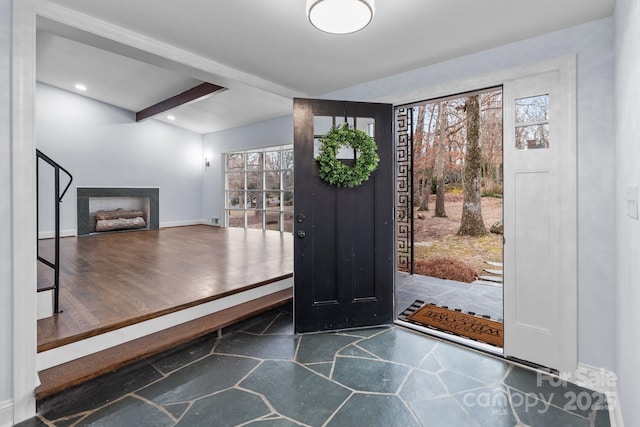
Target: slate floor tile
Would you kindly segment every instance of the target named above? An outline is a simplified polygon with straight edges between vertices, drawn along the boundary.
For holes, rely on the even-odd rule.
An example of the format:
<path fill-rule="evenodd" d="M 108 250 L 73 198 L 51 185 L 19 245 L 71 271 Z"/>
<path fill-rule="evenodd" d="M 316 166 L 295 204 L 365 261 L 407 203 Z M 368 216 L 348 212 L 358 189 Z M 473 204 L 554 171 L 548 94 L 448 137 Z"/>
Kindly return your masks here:
<path fill-rule="evenodd" d="M 163 404 L 186 402 L 209 395 L 213 393 L 233 386 L 260 362 L 256 360 L 235 356 L 211 355 L 184 368 L 171 374 L 167 377 L 137 392 L 141 396 L 156 403 Z"/>
<path fill-rule="evenodd" d="M 255 335 L 241 332 L 222 338 L 215 348 L 214 353 L 219 354 L 225 354 L 238 355 L 263 359 L 274 359 L 293 360 L 296 351 L 297 339 L 291 335 L 277 335 L 273 336 L 265 335 Z"/>
<path fill-rule="evenodd" d="M 507 389 L 503 386 L 493 386 L 455 395 L 455 399 L 474 420 L 480 427 L 512 427 L 517 425 L 517 421 L 509 401 L 509 394 Z"/>
<path fill-rule="evenodd" d="M 530 395 L 511 389 L 510 392 L 512 405 L 521 421 L 526 425 L 535 426 L 573 427 L 589 427 L 589 420 L 561 409 L 553 405 L 543 401 L 535 399 Z"/>
<path fill-rule="evenodd" d="M 425 401 L 415 401 L 410 404 L 412 409 L 422 426 L 437 427 L 478 427 L 478 425 L 471 417 L 457 402 L 453 397 L 444 397 Z"/>
<path fill-rule="evenodd" d="M 449 394 L 447 390 L 435 374 L 414 370 L 401 388 L 400 395 L 405 401 L 410 402 L 418 400 L 426 400 Z"/>
<path fill-rule="evenodd" d="M 257 420 L 244 425 L 247 427 L 299 427 L 303 424 L 299 424 L 284 418 L 279 418 L 277 419 L 269 419 Z"/>
<path fill-rule="evenodd" d="M 348 336 L 332 333 L 326 333 L 322 334 L 310 334 L 301 336 L 296 357 L 296 361 L 305 364 L 305 363 L 328 362 L 333 361 L 336 352 L 361 338 L 354 336 Z"/>
<path fill-rule="evenodd" d="M 328 427 L 349 426 L 385 427 L 394 426 L 410 427 L 413 426 L 420 426 L 416 419 L 397 396 L 388 395 L 354 394 L 336 414 L 327 425 Z"/>
<path fill-rule="evenodd" d="M 351 392 L 345 388 L 293 362 L 279 361 L 265 361 L 240 383 L 241 387 L 263 395 L 277 412 L 296 421 L 313 426 L 322 425 L 339 406 L 350 396 Z"/>
<path fill-rule="evenodd" d="M 505 380 L 505 384 L 522 392 L 536 395 L 540 399 L 550 402 L 557 407 L 588 419 L 592 411 L 599 409 L 606 400 L 604 396 L 600 393 L 583 388 L 571 383 L 543 374 L 518 367 L 514 367 L 510 372 Z"/>
<path fill-rule="evenodd" d="M 175 421 L 157 408 L 150 405 L 138 399 L 127 397 L 124 399 L 114 403 L 98 411 L 93 413 L 78 424 L 80 426 L 117 426 L 134 425 L 137 427 L 158 427 L 173 426 Z"/>
<path fill-rule="evenodd" d="M 466 392 L 484 387 L 486 384 L 460 373 L 460 372 L 448 370 L 445 370 L 438 373 L 437 375 L 448 391 L 451 394 Z"/>
<path fill-rule="evenodd" d="M 501 382 L 506 374 L 509 366 L 506 362 L 499 360 L 487 355 L 478 353 L 471 350 L 447 343 L 441 342 L 437 344 L 432 354 L 436 357 L 440 365 L 444 368 L 462 373 L 485 383 L 489 384 Z"/>
<path fill-rule="evenodd" d="M 417 367 L 425 357 L 433 348 L 437 341 L 423 336 L 420 336 L 425 339 L 416 339 L 417 334 L 400 328 L 392 328 L 371 338 L 363 340 L 357 344 L 358 346 L 368 351 L 385 360 Z"/>
<path fill-rule="evenodd" d="M 185 414 L 176 426 L 185 427 L 236 426 L 263 416 L 270 413 L 269 409 L 258 395 L 235 389 L 230 389 L 220 393 L 200 399 L 193 404 Z"/>
<path fill-rule="evenodd" d="M 162 377 L 160 373 L 147 362 L 143 362 L 129 366 L 117 371 L 99 377 L 92 381 L 75 387 L 60 394 L 54 395 L 39 402 L 38 412 L 48 419 L 53 420 L 95 409 L 114 401 Z"/>
<path fill-rule="evenodd" d="M 358 391 L 384 393 L 396 393 L 410 371 L 409 367 L 379 360 L 365 359 L 346 357 L 338 357 L 335 362 L 332 377 L 333 380 L 347 387 Z"/>

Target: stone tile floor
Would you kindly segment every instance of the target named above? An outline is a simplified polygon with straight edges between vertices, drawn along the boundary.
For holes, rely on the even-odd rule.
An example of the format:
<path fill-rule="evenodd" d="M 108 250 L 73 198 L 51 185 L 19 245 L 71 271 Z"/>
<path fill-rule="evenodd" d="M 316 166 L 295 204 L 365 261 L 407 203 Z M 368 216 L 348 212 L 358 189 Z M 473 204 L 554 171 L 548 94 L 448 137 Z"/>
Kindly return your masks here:
<path fill-rule="evenodd" d="M 437 305 L 460 309 L 465 312 L 471 312 L 481 315 L 488 315 L 494 320 L 502 322 L 503 316 L 503 291 L 502 287 L 480 284 L 472 284 L 414 274 L 398 273 L 397 279 L 398 299 L 397 309 L 399 314 L 417 300 L 433 303 Z"/>
<path fill-rule="evenodd" d="M 286 306 L 225 329 L 223 338 L 211 335 L 109 374 L 40 402 L 38 407 L 39 415 L 19 426 L 259 426 L 263 427 L 310 426 L 456 426 L 586 426 L 610 426 L 604 395 L 569 384 L 558 384 L 547 377 L 499 359 L 442 341 L 396 326 L 299 336 L 293 335 L 291 308 Z"/>

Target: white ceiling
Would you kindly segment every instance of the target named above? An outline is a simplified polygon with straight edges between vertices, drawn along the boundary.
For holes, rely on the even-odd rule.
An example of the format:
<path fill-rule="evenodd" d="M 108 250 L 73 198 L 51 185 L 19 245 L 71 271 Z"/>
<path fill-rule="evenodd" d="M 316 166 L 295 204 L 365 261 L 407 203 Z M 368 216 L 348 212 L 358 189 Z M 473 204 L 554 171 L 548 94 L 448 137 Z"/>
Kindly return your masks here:
<path fill-rule="evenodd" d="M 370 25 L 362 31 L 347 35 L 330 35 L 319 31 L 309 24 L 305 15 L 306 0 L 197 0 L 181 1 L 159 0 L 44 0 L 54 15 L 67 17 L 79 25 L 62 25 L 54 19 L 38 19 L 37 79 L 45 83 L 71 91 L 76 82 L 84 82 L 89 88 L 85 95 L 135 112 L 205 81 L 230 88 L 201 101 L 189 104 L 172 112 L 176 117 L 174 124 L 202 134 L 291 113 L 291 97 L 315 97 L 351 86 L 611 15 L 616 0 L 376 0 L 376 13 Z M 92 35 L 92 26 L 126 34 L 129 40 L 151 38 L 183 50 L 181 57 L 200 64 L 179 64 L 176 59 L 159 58 L 141 50 L 142 43 L 132 49 L 107 37 Z"/>

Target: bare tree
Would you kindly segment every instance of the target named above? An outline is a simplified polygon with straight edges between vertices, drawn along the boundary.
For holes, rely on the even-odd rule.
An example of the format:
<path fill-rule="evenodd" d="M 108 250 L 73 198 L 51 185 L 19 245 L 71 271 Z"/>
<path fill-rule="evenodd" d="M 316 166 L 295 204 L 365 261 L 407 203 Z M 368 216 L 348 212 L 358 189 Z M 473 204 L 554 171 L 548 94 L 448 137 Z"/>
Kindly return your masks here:
<path fill-rule="evenodd" d="M 436 188 L 436 194 L 435 217 L 446 217 L 445 204 L 445 156 L 447 149 L 448 142 L 447 121 L 447 102 L 441 102 L 439 105 L 438 121 L 437 128 L 437 148 L 434 162 L 435 176 L 437 181 Z"/>
<path fill-rule="evenodd" d="M 487 234 L 482 215 L 481 200 L 482 156 L 480 142 L 480 112 L 479 99 L 478 95 L 473 95 L 468 98 L 466 102 L 467 127 L 466 131 L 467 137 L 465 166 L 464 173 L 464 199 L 461 223 L 458 235 L 477 236 Z"/>

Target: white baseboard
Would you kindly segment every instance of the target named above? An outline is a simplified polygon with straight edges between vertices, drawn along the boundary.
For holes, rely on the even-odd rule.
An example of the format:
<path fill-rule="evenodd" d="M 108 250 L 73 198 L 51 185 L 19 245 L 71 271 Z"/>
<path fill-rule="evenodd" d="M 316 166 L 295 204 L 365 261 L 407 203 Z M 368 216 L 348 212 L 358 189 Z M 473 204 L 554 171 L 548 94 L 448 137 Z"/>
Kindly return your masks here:
<path fill-rule="evenodd" d="M 55 237 L 55 231 L 51 230 L 52 231 L 43 231 L 38 233 L 38 239 L 51 239 Z M 60 237 L 72 237 L 77 235 L 77 231 L 74 229 L 68 229 L 66 230 L 60 230 Z"/>
<path fill-rule="evenodd" d="M 206 220 L 198 219 L 194 219 L 192 220 L 170 221 L 165 221 L 160 223 L 159 227 L 161 228 L 176 227 L 184 226 L 197 225 L 204 224 L 202 223 Z"/>
<path fill-rule="evenodd" d="M 10 427 L 14 425 L 13 420 L 13 401 L 9 400 L 9 401 L 0 402 L 0 427 Z"/>
<path fill-rule="evenodd" d="M 607 398 L 611 427 L 624 427 L 617 388 L 617 375 L 614 373 L 603 368 L 597 368 L 584 364 L 579 364 L 575 374 L 575 384 L 588 389 L 603 393 Z"/>
<path fill-rule="evenodd" d="M 192 307 L 109 332 L 43 352 L 37 354 L 37 371 L 41 371 L 127 342 L 219 311 L 289 288 L 293 287 L 293 278 L 288 278 L 283 280 L 265 285 Z"/>

